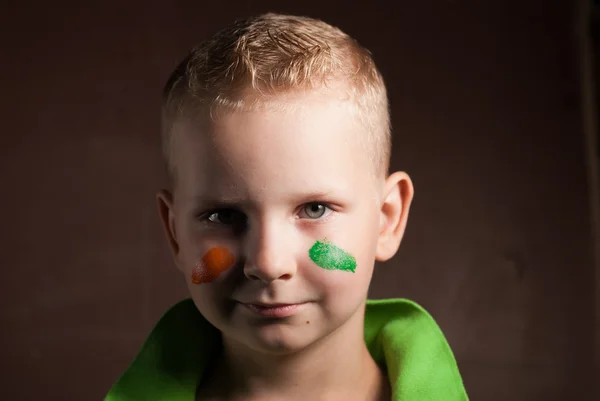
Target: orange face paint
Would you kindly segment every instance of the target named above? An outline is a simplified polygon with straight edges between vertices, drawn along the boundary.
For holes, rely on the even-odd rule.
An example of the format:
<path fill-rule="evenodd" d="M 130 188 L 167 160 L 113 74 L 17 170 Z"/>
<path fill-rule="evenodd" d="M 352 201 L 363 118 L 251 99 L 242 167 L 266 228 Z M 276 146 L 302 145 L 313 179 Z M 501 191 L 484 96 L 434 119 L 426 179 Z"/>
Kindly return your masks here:
<path fill-rule="evenodd" d="M 234 255 L 225 247 L 216 247 L 210 249 L 203 257 L 201 261 L 196 265 L 192 271 L 192 283 L 197 284 L 208 283 L 214 280 L 222 273 L 231 267 L 235 261 Z"/>

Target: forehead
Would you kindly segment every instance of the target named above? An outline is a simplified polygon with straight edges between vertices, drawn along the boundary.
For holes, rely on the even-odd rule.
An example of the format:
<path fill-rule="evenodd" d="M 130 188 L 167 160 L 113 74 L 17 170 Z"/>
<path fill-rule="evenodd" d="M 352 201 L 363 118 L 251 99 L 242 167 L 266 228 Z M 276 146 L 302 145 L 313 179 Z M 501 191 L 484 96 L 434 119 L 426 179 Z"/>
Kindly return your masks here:
<path fill-rule="evenodd" d="M 210 124 L 186 124 L 179 127 L 174 147 L 179 189 L 191 196 L 198 196 L 210 191 L 212 196 L 261 197 L 274 197 L 304 190 L 315 192 L 343 191 L 350 192 L 358 185 L 365 185 L 373 181 L 373 166 L 362 146 L 361 135 L 365 136 L 364 127 L 355 117 L 348 103 L 336 99 L 317 96 L 305 96 L 298 98 L 286 99 L 273 107 L 254 111 L 229 111 L 219 113 Z"/>

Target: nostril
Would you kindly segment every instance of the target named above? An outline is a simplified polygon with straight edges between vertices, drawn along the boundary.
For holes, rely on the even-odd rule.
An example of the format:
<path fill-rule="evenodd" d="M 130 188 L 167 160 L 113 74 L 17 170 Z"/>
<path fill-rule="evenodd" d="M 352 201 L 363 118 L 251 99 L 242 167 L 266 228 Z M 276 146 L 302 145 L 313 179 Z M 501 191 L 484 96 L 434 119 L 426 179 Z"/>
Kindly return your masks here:
<path fill-rule="evenodd" d="M 270 282 L 276 280 L 288 280 L 292 278 L 292 274 L 290 274 L 286 273 L 278 277 L 274 277 L 270 278 L 267 276 L 261 277 L 260 275 L 252 274 L 247 274 L 248 279 L 252 280 L 253 281 L 261 281 Z"/>

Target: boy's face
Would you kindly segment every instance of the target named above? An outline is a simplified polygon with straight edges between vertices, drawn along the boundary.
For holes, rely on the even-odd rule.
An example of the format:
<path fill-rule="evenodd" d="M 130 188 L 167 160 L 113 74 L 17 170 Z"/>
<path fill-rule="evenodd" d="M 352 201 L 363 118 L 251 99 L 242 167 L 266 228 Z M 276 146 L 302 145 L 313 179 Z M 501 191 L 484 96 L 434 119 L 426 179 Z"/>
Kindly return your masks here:
<path fill-rule="evenodd" d="M 383 212 L 385 200 L 401 192 L 397 184 L 376 180 L 371 159 L 362 150 L 357 136 L 364 134 L 345 103 L 314 94 L 287 100 L 298 106 L 292 111 L 227 112 L 222 114 L 206 129 L 182 123 L 177 128 L 174 152 L 177 175 L 173 197 L 167 191 L 159 194 L 159 206 L 177 265 L 184 275 L 192 297 L 200 312 L 231 341 L 268 353 L 285 353 L 300 349 L 346 325 L 362 325 L 362 313 L 376 258 L 384 260 L 394 254 L 398 246 L 383 243 L 381 231 L 388 225 L 399 224 L 389 219 L 389 209 Z M 255 305 L 296 304 L 293 308 L 281 310 L 257 308 Z"/>

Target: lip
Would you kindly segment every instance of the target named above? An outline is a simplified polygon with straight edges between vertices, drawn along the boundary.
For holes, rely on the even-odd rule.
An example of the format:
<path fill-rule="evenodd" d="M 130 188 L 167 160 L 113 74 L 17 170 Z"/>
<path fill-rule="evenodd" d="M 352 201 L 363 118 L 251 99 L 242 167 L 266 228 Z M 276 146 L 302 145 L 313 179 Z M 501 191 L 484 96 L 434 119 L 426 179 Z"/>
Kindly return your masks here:
<path fill-rule="evenodd" d="M 273 318 L 280 318 L 289 317 L 293 315 L 307 303 L 287 304 L 262 304 L 240 303 L 243 306 L 257 316 Z"/>

